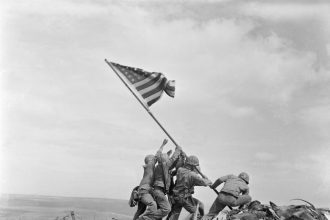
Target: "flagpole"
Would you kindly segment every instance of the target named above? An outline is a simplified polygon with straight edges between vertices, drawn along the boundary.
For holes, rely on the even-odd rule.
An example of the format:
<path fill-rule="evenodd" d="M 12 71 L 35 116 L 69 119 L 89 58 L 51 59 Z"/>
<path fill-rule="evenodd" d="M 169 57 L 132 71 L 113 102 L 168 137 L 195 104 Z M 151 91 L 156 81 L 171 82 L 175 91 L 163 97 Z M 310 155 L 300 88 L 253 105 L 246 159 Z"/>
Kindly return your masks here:
<path fill-rule="evenodd" d="M 143 103 L 135 93 L 124 79 L 120 76 L 116 70 L 112 65 L 111 62 L 107 61 L 107 59 L 105 59 L 105 61 L 111 68 L 116 74 L 124 84 L 144 108 L 154 120 L 161 128 L 175 145 L 175 146 L 179 146 L 178 145 L 174 139 L 171 136 L 157 119 L 152 113 L 148 107 Z M 203 178 L 207 178 L 200 170 L 196 169 L 195 169 Z M 217 194 L 219 194 L 219 192 L 215 189 L 212 190 Z M 209 186 L 210 188 L 212 187 L 210 186 Z M 229 208 L 231 208 L 230 205 Z"/>
<path fill-rule="evenodd" d="M 144 108 L 154 120 L 161 128 L 166 134 L 175 145 L 175 146 L 179 146 L 178 145 L 174 139 L 172 137 L 166 130 L 162 125 L 152 113 L 149 108 L 145 105 L 135 93 L 128 84 L 119 74 L 109 61 L 108 62 L 106 58 L 105 61 L 111 68 L 116 74 L 124 84 L 134 96 Z"/>

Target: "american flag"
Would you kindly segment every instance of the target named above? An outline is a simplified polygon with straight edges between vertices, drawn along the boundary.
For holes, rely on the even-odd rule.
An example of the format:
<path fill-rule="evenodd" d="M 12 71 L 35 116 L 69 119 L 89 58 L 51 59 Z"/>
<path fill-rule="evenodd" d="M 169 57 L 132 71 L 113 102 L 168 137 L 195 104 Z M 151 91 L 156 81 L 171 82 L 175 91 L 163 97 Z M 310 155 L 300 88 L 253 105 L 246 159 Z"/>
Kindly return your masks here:
<path fill-rule="evenodd" d="M 175 91 L 175 80 L 167 80 L 165 76 L 161 73 L 157 72 L 148 72 L 141 69 L 127 66 L 121 65 L 117 63 L 110 62 L 111 65 L 117 69 L 119 74 L 129 82 L 138 92 L 140 94 L 147 105 L 150 106 L 154 103 L 159 100 L 164 90 L 169 97 L 174 97 Z"/>

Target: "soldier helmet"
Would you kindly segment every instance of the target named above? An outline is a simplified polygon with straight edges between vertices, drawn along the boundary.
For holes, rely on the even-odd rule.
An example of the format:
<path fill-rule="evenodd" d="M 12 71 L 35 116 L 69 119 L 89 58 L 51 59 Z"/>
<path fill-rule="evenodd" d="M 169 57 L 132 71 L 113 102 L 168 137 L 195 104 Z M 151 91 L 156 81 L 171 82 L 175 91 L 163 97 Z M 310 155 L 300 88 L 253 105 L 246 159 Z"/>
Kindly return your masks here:
<path fill-rule="evenodd" d="M 194 166 L 199 166 L 199 160 L 196 156 L 192 155 L 192 156 L 187 157 L 186 162 L 186 164 Z"/>
<path fill-rule="evenodd" d="M 145 164 L 147 164 L 156 158 L 155 157 L 154 155 L 147 155 L 144 160 Z"/>
<path fill-rule="evenodd" d="M 243 172 L 242 172 L 237 176 L 246 182 L 248 185 L 249 183 L 249 175 L 247 173 Z"/>

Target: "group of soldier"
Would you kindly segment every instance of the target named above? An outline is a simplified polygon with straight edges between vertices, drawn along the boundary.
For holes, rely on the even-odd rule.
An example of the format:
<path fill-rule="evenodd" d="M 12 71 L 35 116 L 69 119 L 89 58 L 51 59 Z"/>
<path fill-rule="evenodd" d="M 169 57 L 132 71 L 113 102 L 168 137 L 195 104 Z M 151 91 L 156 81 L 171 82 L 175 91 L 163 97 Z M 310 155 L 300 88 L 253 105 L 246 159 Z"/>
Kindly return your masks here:
<path fill-rule="evenodd" d="M 160 220 L 167 216 L 166 220 L 178 220 L 182 208 L 186 209 L 189 213 L 194 214 L 198 219 L 207 220 L 211 220 L 219 214 L 226 206 L 230 207 L 241 207 L 253 200 L 249 194 L 249 177 L 247 173 L 243 172 L 237 176 L 233 175 L 228 175 L 220 177 L 214 183 L 201 173 L 198 157 L 194 156 L 187 156 L 180 146 L 176 146 L 175 150 L 172 155 L 172 151 L 165 153 L 162 152 L 167 140 L 165 139 L 155 155 L 146 155 L 144 162 L 144 170 L 143 177 L 139 185 L 133 189 L 129 203 L 131 207 L 137 206 L 137 210 L 134 216 L 133 220 Z M 195 186 L 208 186 L 214 190 L 223 182 L 223 186 L 217 197 L 213 203 L 208 213 L 204 215 L 204 206 L 202 202 L 193 197 Z"/>

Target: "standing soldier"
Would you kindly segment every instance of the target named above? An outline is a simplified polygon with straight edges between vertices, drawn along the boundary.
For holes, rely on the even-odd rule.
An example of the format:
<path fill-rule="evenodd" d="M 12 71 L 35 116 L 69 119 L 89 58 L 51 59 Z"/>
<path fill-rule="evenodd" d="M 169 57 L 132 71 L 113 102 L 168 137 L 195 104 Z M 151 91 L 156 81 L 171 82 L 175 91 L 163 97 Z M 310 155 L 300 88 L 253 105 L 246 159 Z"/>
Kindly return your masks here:
<path fill-rule="evenodd" d="M 176 180 L 176 175 L 179 168 L 184 166 L 186 158 L 188 157 L 186 155 L 182 150 L 181 153 L 174 166 L 176 168 L 174 168 L 170 171 L 171 183 L 169 188 L 169 192 L 168 195 L 170 203 L 172 202 L 173 195 L 173 191 L 175 184 L 175 182 L 174 177 Z"/>
<path fill-rule="evenodd" d="M 211 188 L 215 189 L 218 186 L 224 182 L 224 185 L 220 192 L 218 196 L 213 203 L 210 209 L 208 214 L 203 217 L 203 220 L 210 220 L 217 216 L 219 213 L 221 211 L 227 206 L 235 207 L 238 206 L 242 207 L 245 204 L 249 203 L 252 199 L 249 193 L 249 186 L 248 188 L 249 181 L 249 177 L 247 173 L 243 172 L 237 176 L 233 175 L 228 175 L 221 177 L 215 181 Z"/>
<path fill-rule="evenodd" d="M 169 201 L 171 204 L 171 208 L 174 204 L 173 193 L 174 186 L 175 188 L 175 183 L 174 178 L 177 179 L 177 172 L 179 168 L 184 166 L 187 155 L 182 151 L 177 162 L 175 164 L 175 170 L 172 170 L 171 173 L 171 180 L 170 191 L 168 194 Z M 202 202 L 195 198 L 193 198 L 195 204 L 198 204 L 198 212 L 202 217 L 204 214 L 204 205 Z"/>
<path fill-rule="evenodd" d="M 195 213 L 197 208 L 197 203 L 201 204 L 200 201 L 192 197 L 192 195 L 194 192 L 194 186 L 208 186 L 212 184 L 210 180 L 206 178 L 202 178 L 196 173 L 196 169 L 199 169 L 199 159 L 195 156 L 189 156 L 186 160 L 185 165 L 177 170 L 177 175 L 176 184 L 173 190 L 173 200 L 172 209 L 167 218 L 167 220 L 178 220 L 182 208 L 184 208 L 190 213 Z"/>
<path fill-rule="evenodd" d="M 147 219 L 149 220 L 148 216 L 143 216 L 147 213 L 156 213 L 157 209 L 157 204 L 152 195 L 152 186 L 154 179 L 154 171 L 156 162 L 156 158 L 159 157 L 162 153 L 163 148 L 166 143 L 167 143 L 167 139 L 164 139 L 164 140 L 161 146 L 157 152 L 156 155 L 147 155 L 145 158 L 144 172 L 143 177 L 139 185 L 138 190 L 138 197 L 139 201 L 138 204 L 138 208 L 134 216 L 133 220 L 140 219 Z"/>
<path fill-rule="evenodd" d="M 171 151 L 161 154 L 161 156 L 157 158 L 158 163 L 156 166 L 154 174 L 154 181 L 153 185 L 154 189 L 153 192 L 153 196 L 157 204 L 158 208 L 156 212 L 149 214 L 147 213 L 146 215 L 155 219 L 160 219 L 166 216 L 171 210 L 171 206 L 166 196 L 169 192 L 171 181 L 170 171 L 174 168 L 175 164 L 179 158 L 180 154 L 181 154 L 182 148 L 178 146 L 176 146 L 175 150 L 172 156 L 170 158 Z"/>

